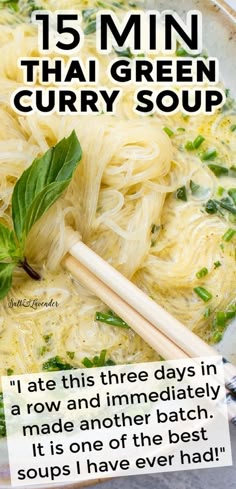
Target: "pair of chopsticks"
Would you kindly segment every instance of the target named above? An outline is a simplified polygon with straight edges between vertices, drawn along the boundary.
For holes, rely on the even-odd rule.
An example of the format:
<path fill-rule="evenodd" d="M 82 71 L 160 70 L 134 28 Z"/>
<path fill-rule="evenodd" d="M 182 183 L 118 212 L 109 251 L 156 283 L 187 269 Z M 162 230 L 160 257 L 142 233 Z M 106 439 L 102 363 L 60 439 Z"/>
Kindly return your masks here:
<path fill-rule="evenodd" d="M 140 336 L 156 351 L 167 360 L 179 359 L 209 356 L 218 356 L 217 352 L 149 297 L 140 289 L 89 248 L 81 241 L 78 242 L 72 246 L 69 252 L 63 260 L 63 264 L 72 275 L 76 278 L 127 323 Z M 225 379 L 226 389 L 228 390 L 227 399 L 228 404 L 236 405 L 236 368 L 228 362 L 225 365 Z M 236 425 L 236 413 L 234 407 L 230 414 L 231 421 Z"/>

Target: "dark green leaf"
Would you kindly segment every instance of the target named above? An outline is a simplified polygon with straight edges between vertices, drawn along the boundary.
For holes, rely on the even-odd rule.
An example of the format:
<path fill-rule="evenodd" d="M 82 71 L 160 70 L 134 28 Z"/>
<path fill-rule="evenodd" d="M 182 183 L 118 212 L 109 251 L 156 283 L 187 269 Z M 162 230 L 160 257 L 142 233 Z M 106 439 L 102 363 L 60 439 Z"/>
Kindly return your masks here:
<path fill-rule="evenodd" d="M 15 251 L 16 253 L 16 246 L 13 232 L 11 231 L 6 227 L 2 224 L 0 222 L 0 260 L 4 260 L 8 259 L 13 256 Z"/>
<path fill-rule="evenodd" d="M 37 220 L 39 220 L 60 196 L 69 184 L 82 155 L 80 144 L 74 130 L 69 137 L 60 141 L 54 148 L 50 148 L 42 157 L 35 159 L 31 166 L 24 172 L 16 184 L 13 192 L 12 203 L 12 214 L 15 232 L 19 242 L 24 245 L 25 240 L 30 230 Z"/>
<path fill-rule="evenodd" d="M 4 298 L 8 293 L 11 287 L 12 283 L 12 281 L 13 271 L 16 265 L 12 263 L 0 263 L 0 300 Z"/>

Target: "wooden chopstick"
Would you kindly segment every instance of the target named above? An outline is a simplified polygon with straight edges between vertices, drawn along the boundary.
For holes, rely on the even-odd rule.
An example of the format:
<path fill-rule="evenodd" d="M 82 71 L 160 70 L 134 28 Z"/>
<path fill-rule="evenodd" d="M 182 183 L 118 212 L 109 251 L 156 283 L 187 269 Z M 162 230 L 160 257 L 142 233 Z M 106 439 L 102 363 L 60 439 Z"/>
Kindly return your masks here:
<path fill-rule="evenodd" d="M 115 308 L 115 296 L 113 307 L 107 299 L 101 299 L 119 315 L 141 336 L 149 333 L 144 333 L 140 327 L 138 332 L 135 323 L 131 323 L 130 317 L 124 316 L 123 304 L 129 305 L 133 310 L 147 320 L 151 327 L 158 330 L 163 335 L 158 338 L 164 342 L 164 337 L 170 340 L 170 343 L 165 344 L 166 352 L 164 352 L 164 343 L 162 343 L 162 349 L 153 346 L 154 349 L 167 359 L 193 357 L 215 356 L 219 355 L 214 348 L 207 344 L 179 321 L 166 311 L 139 288 L 94 252 L 81 241 L 79 241 L 70 248 L 69 254 L 77 260 L 72 263 L 74 263 L 75 271 L 71 270 L 71 274 L 75 274 L 76 266 L 77 261 L 99 279 L 109 290 L 109 294 L 112 290 L 123 301 L 118 312 Z M 227 362 L 224 368 L 226 387 L 236 396 L 236 367 Z M 152 337 L 154 330 L 152 329 L 146 341 L 151 345 Z M 177 355 L 174 355 L 173 348 L 173 344 L 178 349 Z M 101 298 L 100 291 L 98 288 L 96 294 Z M 172 350 L 174 356 L 170 357 L 170 356 Z M 182 356 L 180 357 L 180 352 L 182 352 Z M 135 321 L 139 318 L 136 316 Z"/>
<path fill-rule="evenodd" d="M 62 263 L 67 270 L 84 286 L 97 296 L 117 314 L 121 316 L 132 328 L 140 336 L 156 351 L 167 360 L 190 358 L 187 354 L 181 350 L 156 328 L 122 299 L 112 290 L 77 260 L 69 254 L 64 259 Z M 235 408 L 236 402 L 236 397 L 231 392 L 227 392 L 228 417 L 231 422 L 236 426 L 236 412 Z"/>
<path fill-rule="evenodd" d="M 138 313 L 105 284 L 94 275 L 76 259 L 68 254 L 63 260 L 63 264 L 71 274 L 75 277 L 85 286 L 98 297 L 118 315 L 131 326 L 131 328 L 149 344 L 157 352 L 166 359 L 180 359 L 187 358 L 188 356 L 159 331 L 143 317 Z"/>

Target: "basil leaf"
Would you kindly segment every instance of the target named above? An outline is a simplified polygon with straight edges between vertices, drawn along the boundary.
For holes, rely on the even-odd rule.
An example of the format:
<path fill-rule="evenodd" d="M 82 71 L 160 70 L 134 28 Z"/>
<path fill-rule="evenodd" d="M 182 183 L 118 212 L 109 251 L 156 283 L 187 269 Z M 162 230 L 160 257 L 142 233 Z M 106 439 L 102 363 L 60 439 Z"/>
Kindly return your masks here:
<path fill-rule="evenodd" d="M 11 288 L 12 282 L 13 271 L 16 265 L 13 263 L 0 263 L 0 299 L 3 299 L 8 293 L 10 289 Z"/>
<path fill-rule="evenodd" d="M 35 159 L 30 167 L 25 171 L 17 182 L 14 188 L 12 200 L 12 215 L 16 236 L 23 249 L 27 235 L 34 224 L 38 221 L 60 196 L 69 184 L 76 168 L 82 156 L 81 146 L 74 130 L 69 137 L 60 141 L 55 147 L 49 149 L 42 157 Z"/>
<path fill-rule="evenodd" d="M 12 231 L 11 231 L 6 227 L 2 224 L 0 222 L 0 260 L 4 260 L 9 258 L 13 255 L 16 250 L 16 245 L 14 239 L 14 235 Z"/>

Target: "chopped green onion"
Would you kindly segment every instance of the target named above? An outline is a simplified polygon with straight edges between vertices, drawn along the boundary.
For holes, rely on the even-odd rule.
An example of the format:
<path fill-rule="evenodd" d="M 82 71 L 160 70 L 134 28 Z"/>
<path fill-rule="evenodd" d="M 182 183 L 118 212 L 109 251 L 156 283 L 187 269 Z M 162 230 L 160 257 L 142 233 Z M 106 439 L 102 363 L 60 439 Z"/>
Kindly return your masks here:
<path fill-rule="evenodd" d="M 107 313 L 96 312 L 95 320 L 99 322 L 102 322 L 110 325 L 119 327 L 129 329 L 129 328 L 128 324 L 119 317 L 115 315 L 112 311 L 110 311 Z"/>
<path fill-rule="evenodd" d="M 206 212 L 209 214 L 216 214 L 218 209 L 218 208 L 214 200 L 210 200 L 206 203 L 205 208 Z"/>
<path fill-rule="evenodd" d="M 215 343 L 219 343 L 222 339 L 222 335 L 223 337 L 222 333 L 221 333 L 217 331 L 218 332 L 215 332 L 212 338 L 212 341 Z"/>
<path fill-rule="evenodd" d="M 232 205 L 232 201 L 230 197 L 226 196 L 227 197 L 223 197 L 220 201 L 222 203 Z"/>
<path fill-rule="evenodd" d="M 89 358 L 85 357 L 82 361 L 81 363 L 87 368 L 91 368 L 95 365 L 93 363 Z"/>
<path fill-rule="evenodd" d="M 198 135 L 193 142 L 191 141 L 187 141 L 185 145 L 185 149 L 189 151 L 192 151 L 199 148 L 202 143 L 204 142 L 205 138 L 203 136 L 199 135 Z"/>
<path fill-rule="evenodd" d="M 163 129 L 168 136 L 171 137 L 174 135 L 174 131 L 168 127 L 163 127 Z"/>
<path fill-rule="evenodd" d="M 236 311 L 232 311 L 221 312 L 217 312 L 215 318 L 214 325 L 222 331 L 226 326 L 227 322 L 234 318 L 236 314 Z"/>
<path fill-rule="evenodd" d="M 222 200 L 217 202 L 219 203 L 218 204 L 224 209 L 225 209 L 230 212 L 234 215 L 236 215 L 236 207 L 233 206 Z"/>
<path fill-rule="evenodd" d="M 236 130 L 236 124 L 234 124 L 230 126 L 230 130 L 231 132 L 235 132 Z"/>
<path fill-rule="evenodd" d="M 219 328 L 225 327 L 226 320 L 225 315 L 225 313 L 223 312 L 217 312 L 215 318 L 214 325 L 217 327 L 221 327 Z"/>
<path fill-rule="evenodd" d="M 215 159 L 218 154 L 216 150 L 217 149 L 211 148 L 213 149 L 209 149 L 203 153 L 202 152 L 201 159 L 202 161 L 206 161 Z"/>
<path fill-rule="evenodd" d="M 225 189 L 223 188 L 225 187 L 219 186 L 217 190 L 217 195 L 221 197 L 224 193 Z"/>
<path fill-rule="evenodd" d="M 202 135 L 198 135 L 193 142 L 193 145 L 194 149 L 198 149 L 200 146 L 205 140 L 205 139 Z"/>
<path fill-rule="evenodd" d="M 181 200 L 185 202 L 188 200 L 187 197 L 187 191 L 185 186 L 180 187 L 182 188 L 177 189 L 176 194 L 177 199 Z"/>
<path fill-rule="evenodd" d="M 229 195 L 232 199 L 235 205 L 236 203 L 236 188 L 232 188 L 228 190 L 228 193 Z"/>
<path fill-rule="evenodd" d="M 215 263 L 214 261 L 214 267 L 215 269 L 223 265 L 221 263 L 220 261 L 216 261 Z"/>
<path fill-rule="evenodd" d="M 186 128 L 181 127 L 177 128 L 177 131 L 180 132 L 184 132 L 187 130 L 185 129 Z"/>
<path fill-rule="evenodd" d="M 194 149 L 194 147 L 192 142 L 191 141 L 187 141 L 185 145 L 185 149 L 189 151 L 195 150 Z"/>
<path fill-rule="evenodd" d="M 223 175 L 227 175 L 229 172 L 228 168 L 216 164 L 210 163 L 208 166 L 214 174 L 218 177 Z"/>
<path fill-rule="evenodd" d="M 212 299 L 213 295 L 204 288 L 202 287 L 196 287 L 195 289 L 194 287 L 194 292 L 205 302 L 207 302 Z"/>
<path fill-rule="evenodd" d="M 236 230 L 235 230 L 231 228 L 230 229 L 229 228 L 223 236 L 223 240 L 227 242 L 231 241 L 231 239 L 235 236 L 236 232 Z"/>
<path fill-rule="evenodd" d="M 86 357 L 82 360 L 82 364 L 87 368 L 100 367 L 107 366 L 111 366 L 115 365 L 115 362 L 111 359 L 107 359 L 106 361 L 106 356 L 107 352 L 106 350 L 102 350 L 99 356 L 97 355 L 90 359 L 87 357 Z"/>
<path fill-rule="evenodd" d="M 196 277 L 199 279 L 203 278 L 204 277 L 208 274 L 208 269 L 205 267 L 203 268 L 196 273 Z"/>
<path fill-rule="evenodd" d="M 204 317 L 206 318 L 210 317 L 211 313 L 211 310 L 209 306 L 205 311 L 204 313 Z"/>

